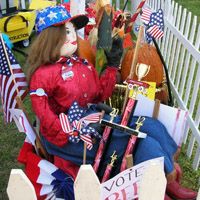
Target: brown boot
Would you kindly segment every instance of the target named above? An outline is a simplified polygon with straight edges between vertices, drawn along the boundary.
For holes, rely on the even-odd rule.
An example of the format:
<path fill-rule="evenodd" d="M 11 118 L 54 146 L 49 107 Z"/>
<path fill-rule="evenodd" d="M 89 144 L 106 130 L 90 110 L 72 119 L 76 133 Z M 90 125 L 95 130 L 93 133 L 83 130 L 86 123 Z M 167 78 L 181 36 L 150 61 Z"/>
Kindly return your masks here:
<path fill-rule="evenodd" d="M 177 181 L 173 181 L 173 182 L 167 184 L 167 186 L 166 191 L 169 196 L 176 199 L 177 200 L 195 200 L 197 196 L 197 192 L 187 188 L 181 186 Z"/>
<path fill-rule="evenodd" d="M 177 161 L 181 151 L 181 148 L 179 146 L 176 152 L 173 157 L 173 159 L 176 163 Z"/>
<path fill-rule="evenodd" d="M 177 177 L 177 173 L 175 168 L 171 173 L 166 175 L 167 183 L 169 183 L 175 181 Z"/>
<path fill-rule="evenodd" d="M 176 168 L 176 173 L 177 175 L 176 180 L 179 184 L 182 177 L 182 170 L 179 164 L 175 162 L 174 165 L 175 170 Z"/>
<path fill-rule="evenodd" d="M 172 200 L 166 193 L 164 199 L 165 200 Z"/>

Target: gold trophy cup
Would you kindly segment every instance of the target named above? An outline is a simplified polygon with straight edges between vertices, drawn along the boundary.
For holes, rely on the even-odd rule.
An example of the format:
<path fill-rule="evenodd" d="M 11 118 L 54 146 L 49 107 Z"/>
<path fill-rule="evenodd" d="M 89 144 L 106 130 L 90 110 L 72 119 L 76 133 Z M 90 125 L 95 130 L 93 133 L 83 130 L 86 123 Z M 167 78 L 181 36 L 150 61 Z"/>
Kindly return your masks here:
<path fill-rule="evenodd" d="M 143 78 L 148 74 L 150 69 L 150 65 L 147 65 L 142 63 L 138 63 L 136 66 L 136 74 L 138 78 L 138 81 L 141 81 L 142 79 Z"/>

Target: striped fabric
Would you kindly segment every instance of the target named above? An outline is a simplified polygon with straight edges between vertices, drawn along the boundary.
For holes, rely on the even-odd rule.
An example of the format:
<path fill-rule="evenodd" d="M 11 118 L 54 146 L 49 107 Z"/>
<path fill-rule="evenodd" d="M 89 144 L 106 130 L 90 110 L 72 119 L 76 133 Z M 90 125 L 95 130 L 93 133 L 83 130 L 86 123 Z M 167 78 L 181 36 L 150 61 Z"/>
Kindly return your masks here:
<path fill-rule="evenodd" d="M 148 24 L 150 20 L 150 15 L 151 17 L 152 11 L 150 9 L 146 8 L 142 9 L 142 11 L 141 20 L 146 24 Z"/>
<path fill-rule="evenodd" d="M 11 51 L 4 42 L 1 34 L 0 41 L 0 93 L 1 97 L 2 105 L 4 112 L 5 122 L 9 123 L 12 121 L 12 117 L 10 112 L 9 109 L 12 109 L 17 107 L 17 103 L 16 98 L 18 95 L 23 100 L 27 93 L 27 84 L 25 76 L 20 66 L 15 59 L 14 56 Z"/>

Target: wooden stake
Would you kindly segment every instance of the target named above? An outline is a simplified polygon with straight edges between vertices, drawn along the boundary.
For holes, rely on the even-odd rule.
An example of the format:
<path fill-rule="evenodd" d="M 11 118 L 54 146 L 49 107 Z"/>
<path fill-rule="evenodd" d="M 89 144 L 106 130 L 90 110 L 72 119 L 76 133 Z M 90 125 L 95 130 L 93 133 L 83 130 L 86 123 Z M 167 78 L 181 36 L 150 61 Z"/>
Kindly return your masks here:
<path fill-rule="evenodd" d="M 128 79 L 132 79 L 134 74 L 137 63 L 139 50 L 140 46 L 140 44 L 143 34 L 143 28 L 144 30 L 143 26 L 140 26 L 140 27 L 137 40 L 135 49 L 134 54 L 132 61 L 130 72 L 128 77 L 126 78 Z M 126 88 L 124 101 L 122 109 L 122 114 L 124 111 L 127 103 L 129 92 L 129 90 L 128 85 Z"/>
<path fill-rule="evenodd" d="M 83 155 L 83 165 L 87 164 L 86 163 L 86 158 L 87 146 L 86 142 L 84 142 L 84 146 Z"/>
<path fill-rule="evenodd" d="M 134 155 L 130 154 L 126 156 L 126 163 L 127 169 L 133 167 L 133 156 Z"/>
<path fill-rule="evenodd" d="M 160 106 L 160 100 L 156 99 L 155 102 L 153 112 L 153 116 L 152 117 L 156 119 L 158 118 Z"/>

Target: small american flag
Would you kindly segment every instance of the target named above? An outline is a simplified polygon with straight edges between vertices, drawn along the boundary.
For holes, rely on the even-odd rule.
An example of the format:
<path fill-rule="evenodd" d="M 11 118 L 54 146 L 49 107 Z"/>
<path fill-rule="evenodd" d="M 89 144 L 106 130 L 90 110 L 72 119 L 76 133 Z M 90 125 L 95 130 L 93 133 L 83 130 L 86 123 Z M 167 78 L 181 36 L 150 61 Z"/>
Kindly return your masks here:
<path fill-rule="evenodd" d="M 163 37 L 164 33 L 162 30 L 161 31 L 157 25 L 154 25 L 147 30 L 147 31 L 152 37 L 153 35 L 153 37 L 158 39 Z"/>
<path fill-rule="evenodd" d="M 148 8 L 144 8 L 143 10 L 142 8 L 141 20 L 142 20 L 144 24 L 148 24 L 150 20 L 150 15 L 151 17 L 152 11 Z"/>
<path fill-rule="evenodd" d="M 147 25 L 146 32 L 146 38 L 148 43 L 150 43 L 152 40 L 152 38 L 159 39 L 163 37 L 164 33 L 164 22 L 163 13 L 162 9 L 160 9 L 156 12 L 154 12 L 151 14 L 149 24 Z"/>
<path fill-rule="evenodd" d="M 17 107 L 16 96 L 20 96 L 22 100 L 23 100 L 27 93 L 27 84 L 25 76 L 20 66 L 15 59 L 14 56 L 11 51 L 3 40 L 1 33 L 0 36 L 0 93 L 1 97 L 2 105 L 4 112 L 5 122 L 9 123 L 10 122 L 12 121 L 12 117 L 10 112 L 9 109 L 12 109 Z"/>

